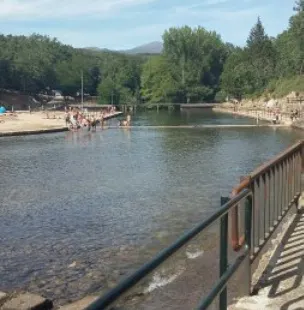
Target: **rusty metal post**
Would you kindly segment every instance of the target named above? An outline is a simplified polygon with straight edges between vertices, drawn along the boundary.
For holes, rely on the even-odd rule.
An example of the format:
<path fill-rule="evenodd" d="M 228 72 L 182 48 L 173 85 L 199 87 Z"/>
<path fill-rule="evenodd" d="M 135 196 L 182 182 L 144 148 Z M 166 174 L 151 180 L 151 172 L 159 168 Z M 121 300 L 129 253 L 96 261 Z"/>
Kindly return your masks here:
<path fill-rule="evenodd" d="M 238 210 L 239 206 L 235 206 L 231 211 L 231 245 L 234 251 L 239 251 L 245 241 L 245 237 L 244 235 L 240 237 L 239 234 L 239 227 Z M 249 186 L 250 182 L 250 177 L 241 177 L 240 179 L 241 181 L 239 185 L 235 188 L 233 190 L 231 194 L 231 198 L 235 197 L 237 195 L 243 190 Z"/>
<path fill-rule="evenodd" d="M 227 269 L 228 265 L 228 213 L 225 213 L 220 220 L 220 273 L 220 278 L 224 275 Z M 219 299 L 219 309 L 222 310 L 226 310 L 227 308 L 227 288 L 225 288 L 221 293 Z M 221 204 L 222 206 L 226 204 L 230 199 L 229 197 L 221 197 Z"/>

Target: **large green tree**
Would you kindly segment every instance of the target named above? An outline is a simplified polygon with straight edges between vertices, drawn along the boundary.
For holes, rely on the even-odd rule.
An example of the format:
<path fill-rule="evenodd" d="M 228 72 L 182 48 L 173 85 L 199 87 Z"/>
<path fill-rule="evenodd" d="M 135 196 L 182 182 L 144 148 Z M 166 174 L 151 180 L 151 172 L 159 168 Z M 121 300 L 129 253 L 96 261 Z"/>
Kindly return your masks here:
<path fill-rule="evenodd" d="M 240 48 L 234 50 L 229 56 L 225 65 L 225 68 L 221 78 L 223 89 L 229 94 L 239 99 L 245 95 L 249 95 L 262 92 L 265 88 L 271 79 L 275 78 L 277 53 L 272 39 L 268 37 L 259 17 L 257 22 L 252 28 L 248 37 L 246 47 L 242 49 Z"/>
<path fill-rule="evenodd" d="M 151 56 L 148 61 L 144 64 L 142 73 L 141 78 L 141 83 L 142 87 L 141 92 L 143 100 L 149 102 L 165 102 L 172 101 L 171 95 L 176 92 L 177 86 L 178 84 L 176 80 L 174 80 L 174 75 L 171 69 L 167 60 L 164 56 Z"/>
<path fill-rule="evenodd" d="M 165 32 L 163 36 L 164 46 L 164 57 L 166 58 L 172 79 L 175 81 L 176 91 L 175 95 L 170 97 L 174 100 L 182 102 L 196 102 L 208 100 L 212 100 L 219 87 L 219 80 L 228 51 L 227 47 L 222 41 L 219 35 L 214 32 L 210 32 L 201 27 L 192 29 L 187 26 L 179 28 L 171 28 Z"/>

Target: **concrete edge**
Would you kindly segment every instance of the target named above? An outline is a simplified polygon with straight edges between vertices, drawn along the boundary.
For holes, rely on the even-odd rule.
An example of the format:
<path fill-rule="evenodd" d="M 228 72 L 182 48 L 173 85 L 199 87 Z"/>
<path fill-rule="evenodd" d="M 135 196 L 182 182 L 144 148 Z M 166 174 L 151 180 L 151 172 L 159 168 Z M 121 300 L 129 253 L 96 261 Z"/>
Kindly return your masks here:
<path fill-rule="evenodd" d="M 24 305 L 26 305 L 26 309 L 37 310 L 49 310 L 53 309 L 53 304 L 52 300 L 49 299 L 36 294 L 31 293 L 23 291 L 15 291 L 9 294 L 5 294 L 4 298 L 0 299 L 0 309 L 7 310 L 5 309 L 17 310 L 20 308 L 25 309 Z"/>
<path fill-rule="evenodd" d="M 268 271 L 269 266 L 272 262 L 273 257 L 277 249 L 280 245 L 283 237 L 286 233 L 293 222 L 297 214 L 297 208 L 294 203 L 287 212 L 282 220 L 276 228 L 272 234 L 272 236 L 266 243 L 261 251 L 258 255 L 253 262 L 251 266 L 252 274 L 252 283 L 251 287 L 259 289 L 259 284 L 262 280 L 264 274 Z M 254 294 L 257 292 L 251 292 Z"/>
<path fill-rule="evenodd" d="M 69 130 L 68 127 L 61 127 L 57 128 L 51 128 L 35 130 L 16 131 L 2 132 L 0 132 L 0 137 L 5 137 L 18 136 L 35 135 L 40 134 L 55 133 L 60 132 L 64 132 Z"/>
<path fill-rule="evenodd" d="M 98 296 L 87 296 L 82 299 L 59 307 L 59 310 L 81 310 L 85 309 L 95 301 L 98 299 Z"/>
<path fill-rule="evenodd" d="M 235 298 L 231 301 L 229 305 L 228 310 L 237 310 L 235 309 L 244 310 L 249 308 L 247 307 L 239 306 L 239 302 L 242 302 L 242 300 L 249 301 L 250 304 L 255 296 L 255 295 L 259 296 L 259 291 L 263 282 L 267 276 L 269 269 L 273 267 L 277 258 L 277 250 L 282 246 L 281 242 L 284 237 L 289 230 L 291 226 L 294 222 L 298 214 L 298 210 L 297 205 L 293 204 L 286 213 L 283 218 L 274 231 L 271 238 L 267 241 L 264 247 L 258 255 L 255 260 L 251 265 L 251 295 Z"/>
<path fill-rule="evenodd" d="M 304 127 L 300 125 L 294 124 L 292 124 L 291 127 L 292 128 L 294 129 L 303 131 L 304 129 Z"/>
<path fill-rule="evenodd" d="M 9 295 L 4 292 L 0 291 L 0 309 L 2 305 L 10 298 Z"/>
<path fill-rule="evenodd" d="M 118 116 L 120 116 L 124 114 L 123 112 L 116 112 L 115 114 L 108 116 L 104 117 L 104 120 L 106 120 L 114 118 Z"/>

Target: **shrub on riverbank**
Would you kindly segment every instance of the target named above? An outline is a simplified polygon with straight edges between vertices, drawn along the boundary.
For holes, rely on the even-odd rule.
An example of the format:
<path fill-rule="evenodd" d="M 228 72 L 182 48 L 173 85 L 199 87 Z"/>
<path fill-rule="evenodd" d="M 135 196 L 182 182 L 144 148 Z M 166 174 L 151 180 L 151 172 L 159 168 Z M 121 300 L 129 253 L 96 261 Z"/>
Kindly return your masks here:
<path fill-rule="evenodd" d="M 304 93 L 304 76 L 295 76 L 293 77 L 280 79 L 275 81 L 270 82 L 270 83 L 268 87 L 268 92 L 275 98 L 281 98 L 293 92 L 298 93 L 296 94 L 303 95 Z"/>

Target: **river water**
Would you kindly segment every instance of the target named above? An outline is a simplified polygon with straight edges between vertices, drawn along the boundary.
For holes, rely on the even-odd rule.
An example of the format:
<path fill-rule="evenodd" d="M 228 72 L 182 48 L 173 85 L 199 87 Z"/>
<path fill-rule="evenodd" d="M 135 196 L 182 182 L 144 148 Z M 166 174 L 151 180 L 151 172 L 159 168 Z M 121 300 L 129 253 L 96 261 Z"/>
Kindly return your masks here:
<path fill-rule="evenodd" d="M 257 166 L 301 138 L 303 133 L 289 129 L 259 128 L 157 129 L 140 128 L 141 125 L 220 124 L 253 124 L 255 120 L 202 110 L 183 112 L 154 111 L 140 112 L 133 116 L 133 124 L 139 127 L 129 130 L 116 128 L 95 132 L 73 132 L 22 137 L 0 138 L 0 165 L 1 169 L 0 188 L 0 290 L 24 289 L 41 294 L 53 299 L 59 305 L 95 292 L 101 292 L 114 285 L 117 281 L 172 241 L 183 232 L 212 213 L 219 205 L 221 195 L 228 195 L 241 176 L 247 174 Z M 111 120 L 109 124 L 116 125 L 117 120 Z"/>

